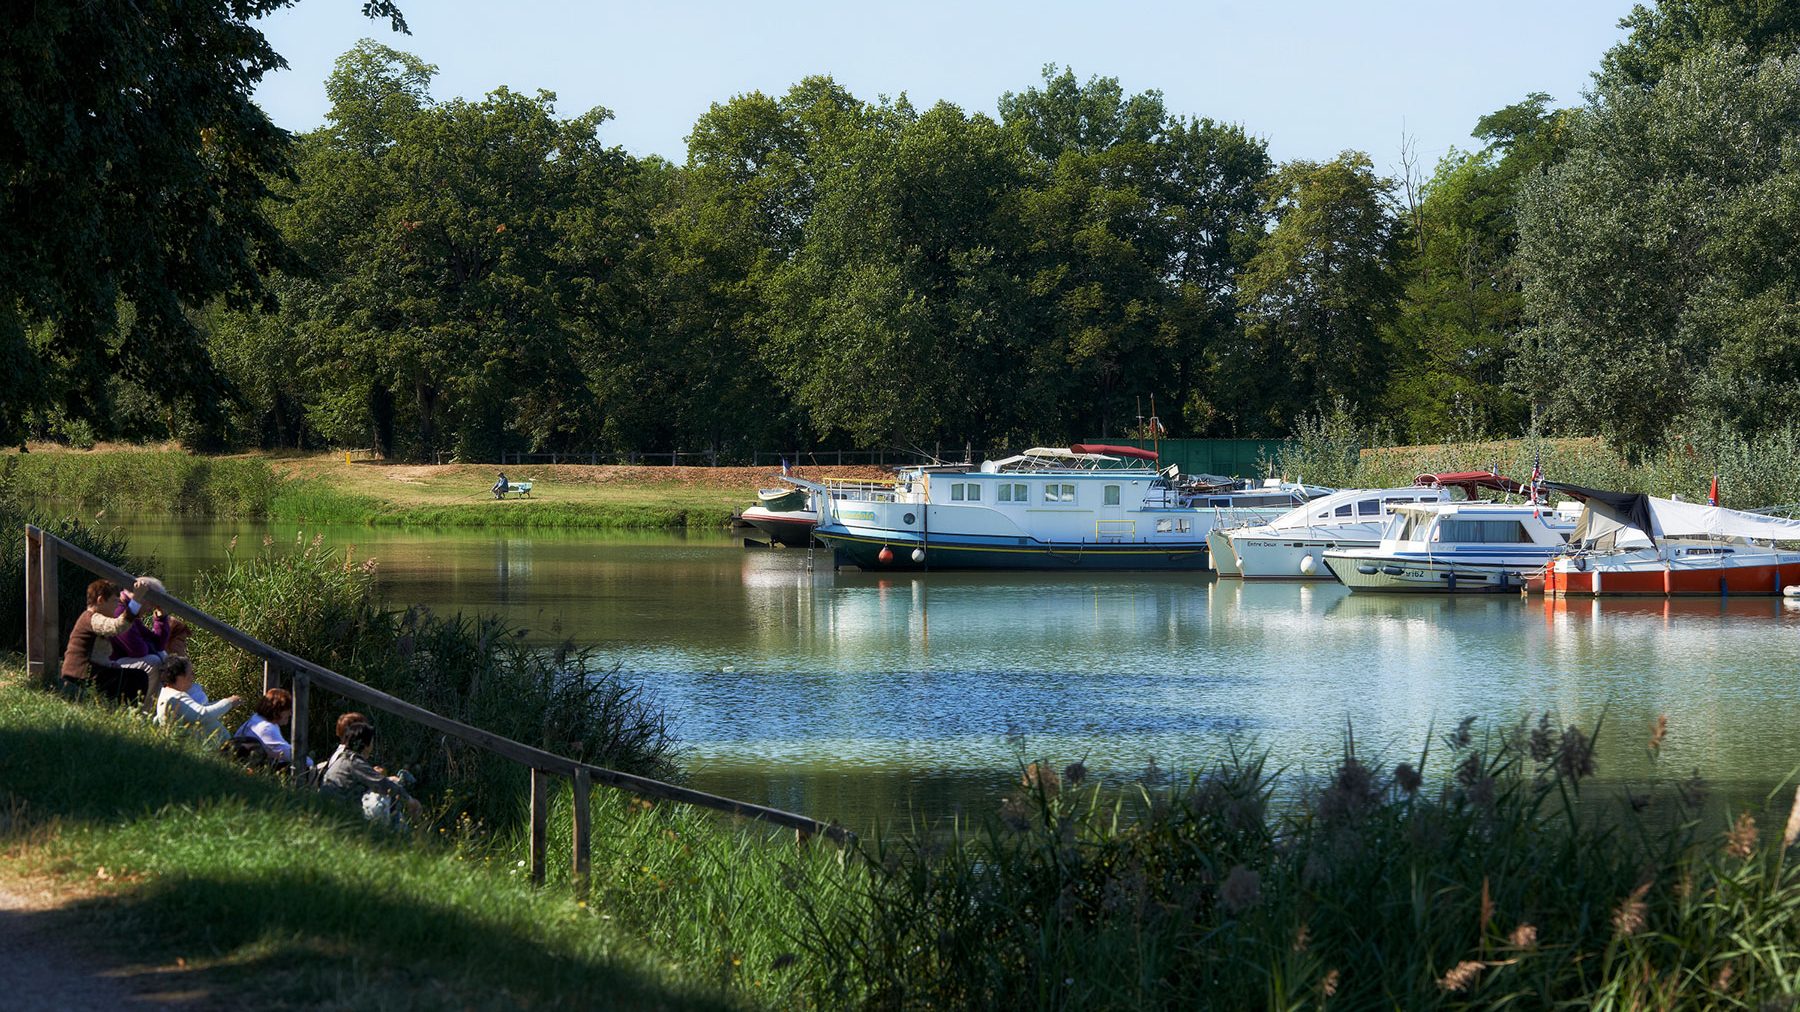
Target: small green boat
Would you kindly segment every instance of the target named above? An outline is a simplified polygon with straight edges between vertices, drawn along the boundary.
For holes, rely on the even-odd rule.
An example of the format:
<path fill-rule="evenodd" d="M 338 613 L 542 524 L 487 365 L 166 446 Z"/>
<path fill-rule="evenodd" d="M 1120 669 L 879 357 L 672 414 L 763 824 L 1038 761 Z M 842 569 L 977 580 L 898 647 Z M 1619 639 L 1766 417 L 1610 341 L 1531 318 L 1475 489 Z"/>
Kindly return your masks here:
<path fill-rule="evenodd" d="M 763 489 L 758 492 L 759 504 L 764 510 L 777 513 L 803 511 L 807 509 L 808 495 L 805 489 L 796 487 L 783 489 Z"/>

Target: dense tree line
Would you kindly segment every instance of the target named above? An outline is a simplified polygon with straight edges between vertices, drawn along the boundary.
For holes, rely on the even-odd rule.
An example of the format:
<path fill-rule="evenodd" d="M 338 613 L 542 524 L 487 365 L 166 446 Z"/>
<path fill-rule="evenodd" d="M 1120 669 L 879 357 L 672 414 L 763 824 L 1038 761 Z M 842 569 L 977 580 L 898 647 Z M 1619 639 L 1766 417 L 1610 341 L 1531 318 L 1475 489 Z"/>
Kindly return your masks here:
<path fill-rule="evenodd" d="M 1632 10 L 1627 40 L 1602 58 L 1586 103 L 1559 110 L 1538 93 L 1476 121 L 1477 150 L 1448 152 L 1423 179 L 1407 149 L 1389 172 L 1366 152 L 1278 165 L 1248 129 L 1169 111 L 1161 96 L 1055 67 L 987 114 L 855 97 L 829 78 L 807 78 L 779 97 L 750 92 L 715 105 L 694 124 L 683 164 L 631 156 L 604 141 L 606 109 L 565 117 L 547 92 L 435 100 L 432 67 L 401 51 L 363 41 L 337 62 L 327 125 L 287 141 L 247 99 L 249 85 L 277 60 L 236 9 L 147 5 L 153 19 L 206 21 L 193 49 L 174 54 L 199 101 L 117 96 L 123 79 L 79 80 L 57 108 L 98 107 L 121 127 L 90 136 L 46 120 L 10 119 L 0 226 L 0 353 L 18 366 L 0 371 L 0 430 L 71 438 L 175 436 L 195 445 L 371 445 L 411 458 L 439 451 L 717 449 L 810 445 L 987 448 L 1128 431 L 1153 402 L 1171 435 L 1280 436 L 1331 403 L 1395 437 L 1595 431 L 1648 450 L 1674 427 L 1753 431 L 1776 423 L 1800 386 L 1800 260 L 1792 239 L 1800 222 L 1800 22 L 1780 5 L 1673 0 Z M 12 108 L 74 81 L 67 65 L 40 55 L 93 35 L 123 53 L 142 40 L 106 28 L 104 3 L 88 11 L 14 13 L 0 83 Z M 121 161 L 101 145 L 146 144 L 167 165 Z M 55 236 L 25 227 L 33 214 L 57 221 Z"/>

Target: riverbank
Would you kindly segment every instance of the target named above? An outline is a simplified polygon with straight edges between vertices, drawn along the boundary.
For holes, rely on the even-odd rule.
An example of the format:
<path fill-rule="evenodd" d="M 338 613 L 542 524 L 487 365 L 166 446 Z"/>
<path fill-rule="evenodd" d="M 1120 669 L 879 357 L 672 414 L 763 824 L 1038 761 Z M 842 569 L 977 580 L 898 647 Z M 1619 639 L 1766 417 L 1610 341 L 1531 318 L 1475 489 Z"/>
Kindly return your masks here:
<path fill-rule="evenodd" d="M 594 792 L 594 886 L 580 901 L 568 876 L 568 840 L 553 833 L 550 882 L 538 889 L 525 882 L 519 841 L 485 839 L 477 832 L 428 836 L 375 831 L 343 809 L 245 771 L 186 736 L 164 733 L 133 713 L 68 702 L 27 686 L 17 656 L 0 658 L 0 892 L 36 897 L 29 910 L 0 912 L 11 924 L 64 943 L 76 971 L 105 972 L 138 993 L 181 994 L 202 1008 L 254 1002 L 277 1008 L 591 1008 L 725 1009 L 805 1005 L 800 986 L 823 975 L 778 927 L 799 918 L 798 889 L 835 896 L 826 879 L 843 873 L 829 847 L 796 852 L 791 837 L 725 825 L 675 806 L 639 807 L 610 789 Z M 567 827 L 566 808 L 551 823 Z"/>
<path fill-rule="evenodd" d="M 774 468 L 545 465 L 508 469 L 510 480 L 532 482 L 532 497 L 495 500 L 488 491 L 497 470 L 489 465 L 417 465 L 346 461 L 341 455 L 197 455 L 174 449 L 104 449 L 81 452 L 39 445 L 31 452 L 0 455 L 0 495 L 78 503 L 88 510 L 138 510 L 327 523 L 474 528 L 724 529 L 738 510 L 755 503 L 757 488 L 777 484 Z M 882 477 L 885 469 L 864 467 L 814 467 L 797 469 L 799 476 Z"/>

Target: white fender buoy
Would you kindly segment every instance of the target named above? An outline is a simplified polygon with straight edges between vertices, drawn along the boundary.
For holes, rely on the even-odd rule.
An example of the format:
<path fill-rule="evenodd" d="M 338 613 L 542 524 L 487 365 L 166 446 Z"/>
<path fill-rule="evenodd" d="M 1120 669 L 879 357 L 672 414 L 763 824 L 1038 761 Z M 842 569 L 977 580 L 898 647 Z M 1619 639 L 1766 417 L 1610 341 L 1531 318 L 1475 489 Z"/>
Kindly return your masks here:
<path fill-rule="evenodd" d="M 925 560 L 926 554 L 922 548 L 915 548 L 911 553 L 911 560 L 916 563 L 921 563 Z"/>
<path fill-rule="evenodd" d="M 1782 592 L 1784 597 L 1793 598 L 1800 598 L 1800 585 L 1791 585 L 1784 588 Z"/>
<path fill-rule="evenodd" d="M 1298 566 L 1299 570 L 1302 575 L 1312 575 L 1316 568 L 1316 562 L 1314 557 L 1310 554 L 1306 554 L 1301 559 Z"/>

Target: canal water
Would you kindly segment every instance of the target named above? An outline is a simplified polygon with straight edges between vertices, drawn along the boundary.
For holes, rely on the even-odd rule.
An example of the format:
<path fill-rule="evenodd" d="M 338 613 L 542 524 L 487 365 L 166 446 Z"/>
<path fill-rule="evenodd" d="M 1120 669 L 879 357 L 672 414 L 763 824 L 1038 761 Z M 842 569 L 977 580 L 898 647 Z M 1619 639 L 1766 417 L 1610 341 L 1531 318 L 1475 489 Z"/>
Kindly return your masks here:
<path fill-rule="evenodd" d="M 1759 798 L 1800 769 L 1800 610 L 1774 598 L 1552 602 L 1508 596 L 1363 596 L 1333 584 L 1246 583 L 1197 574 L 875 574 L 810 565 L 805 551 L 749 550 L 722 534 L 398 530 L 135 516 L 125 526 L 134 551 L 152 555 L 177 594 L 224 556 L 234 536 L 247 552 L 271 534 L 281 546 L 322 533 L 327 543 L 375 560 L 389 604 L 502 613 L 547 641 L 570 637 L 618 664 L 663 704 L 697 787 L 855 825 L 991 810 L 1018 782 L 1020 760 L 1080 761 L 1116 781 L 1200 768 L 1236 751 L 1269 751 L 1273 765 L 1316 774 L 1327 769 L 1353 731 L 1358 752 L 1390 763 L 1409 758 L 1466 714 L 1501 727 L 1547 710 L 1587 728 L 1604 718 L 1598 761 L 1609 779 L 1652 773 L 1644 742 L 1657 715 L 1668 714 L 1670 733 L 1655 771 L 1670 777 L 1698 770 L 1736 797 Z"/>

